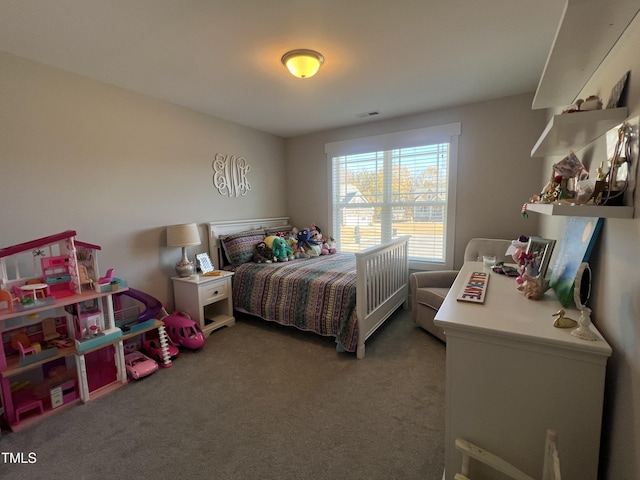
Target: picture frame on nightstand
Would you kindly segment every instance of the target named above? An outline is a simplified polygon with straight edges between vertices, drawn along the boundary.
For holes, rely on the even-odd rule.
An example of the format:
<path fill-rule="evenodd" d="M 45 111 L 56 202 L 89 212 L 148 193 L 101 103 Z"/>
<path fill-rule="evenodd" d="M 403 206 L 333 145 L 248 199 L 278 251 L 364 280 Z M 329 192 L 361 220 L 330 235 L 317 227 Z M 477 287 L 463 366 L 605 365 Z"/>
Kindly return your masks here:
<path fill-rule="evenodd" d="M 208 254 L 206 253 L 196 254 L 196 258 L 200 269 L 203 274 L 214 271 L 215 269 L 212 263 Z"/>

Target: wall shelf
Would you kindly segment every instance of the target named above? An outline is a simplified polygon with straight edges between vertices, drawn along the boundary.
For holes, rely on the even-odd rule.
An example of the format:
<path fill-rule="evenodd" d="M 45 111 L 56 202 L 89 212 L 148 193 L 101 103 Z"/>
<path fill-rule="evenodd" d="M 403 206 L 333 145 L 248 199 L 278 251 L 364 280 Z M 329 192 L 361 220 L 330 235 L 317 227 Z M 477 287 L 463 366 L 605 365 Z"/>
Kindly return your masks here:
<path fill-rule="evenodd" d="M 621 108 L 588 111 L 554 115 L 549 122 L 531 152 L 531 157 L 539 157 L 557 155 L 565 156 L 572 150 L 577 150 L 587 145 L 626 120 L 628 113 L 628 107 L 620 107 Z"/>
<path fill-rule="evenodd" d="M 533 212 L 547 215 L 562 216 L 590 217 L 609 218 L 634 218 L 634 207 L 628 206 L 612 206 L 580 205 L 546 204 L 540 203 L 527 203 L 526 212 Z"/>
<path fill-rule="evenodd" d="M 640 9 L 637 0 L 568 0 L 567 4 L 538 86 L 532 105 L 534 109 L 564 106 L 572 103 L 631 22 Z M 602 98 L 605 105 L 608 99 Z"/>

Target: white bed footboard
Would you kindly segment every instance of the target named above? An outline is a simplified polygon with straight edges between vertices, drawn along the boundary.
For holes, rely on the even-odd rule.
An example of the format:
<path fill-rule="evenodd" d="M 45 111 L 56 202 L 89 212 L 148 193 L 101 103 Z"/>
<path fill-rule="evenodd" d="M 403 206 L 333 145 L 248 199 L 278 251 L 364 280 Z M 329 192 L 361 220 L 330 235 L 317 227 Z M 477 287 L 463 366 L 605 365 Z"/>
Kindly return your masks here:
<path fill-rule="evenodd" d="M 410 236 L 403 236 L 375 247 L 356 253 L 356 269 L 357 273 L 356 296 L 356 303 L 358 322 L 358 334 L 357 358 L 365 358 L 365 340 L 401 305 L 408 307 L 409 276 L 408 257 L 408 243 Z"/>

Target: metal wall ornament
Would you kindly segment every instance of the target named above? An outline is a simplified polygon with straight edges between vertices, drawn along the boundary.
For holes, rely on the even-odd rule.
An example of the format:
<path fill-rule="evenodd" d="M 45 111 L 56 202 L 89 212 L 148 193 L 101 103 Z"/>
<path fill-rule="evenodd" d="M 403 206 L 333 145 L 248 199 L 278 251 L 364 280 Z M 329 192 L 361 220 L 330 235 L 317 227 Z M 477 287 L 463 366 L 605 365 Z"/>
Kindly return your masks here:
<path fill-rule="evenodd" d="M 221 195 L 226 195 L 230 197 L 237 197 L 245 194 L 252 189 L 248 180 L 247 175 L 251 168 L 246 162 L 245 158 L 241 156 L 231 155 L 225 155 L 218 153 L 212 163 L 212 167 L 214 172 L 213 179 L 213 183 L 215 187 Z"/>

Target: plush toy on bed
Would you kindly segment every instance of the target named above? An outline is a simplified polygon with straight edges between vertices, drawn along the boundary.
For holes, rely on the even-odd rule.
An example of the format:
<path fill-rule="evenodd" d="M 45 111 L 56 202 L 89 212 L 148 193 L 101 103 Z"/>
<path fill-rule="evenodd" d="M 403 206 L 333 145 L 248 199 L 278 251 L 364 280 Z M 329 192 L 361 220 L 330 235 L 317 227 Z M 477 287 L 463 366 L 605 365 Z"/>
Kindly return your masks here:
<path fill-rule="evenodd" d="M 295 258 L 293 251 L 289 246 L 284 238 L 279 236 L 271 236 L 264 240 L 266 243 L 269 238 L 271 241 L 271 248 L 276 259 L 280 262 L 284 262 Z"/>
<path fill-rule="evenodd" d="M 334 238 L 330 236 L 328 240 L 324 239 L 323 238 L 322 251 L 324 255 L 337 253 L 336 243 Z"/>
<path fill-rule="evenodd" d="M 317 244 L 315 240 L 311 238 L 310 229 L 303 229 L 298 234 L 298 245 L 301 250 L 305 252 L 308 257 L 316 257 L 320 255 L 320 245 Z"/>
<path fill-rule="evenodd" d="M 268 247 L 264 241 L 258 243 L 255 248 L 253 256 L 253 261 L 256 263 L 272 263 L 275 259 L 272 249 Z"/>
<path fill-rule="evenodd" d="M 311 248 L 311 237 L 310 232 L 308 229 L 304 229 L 300 231 L 299 231 L 297 235 L 298 244 L 298 248 L 303 249 L 304 251 L 312 249 Z"/>
<path fill-rule="evenodd" d="M 320 228 L 313 223 L 310 228 L 310 235 L 311 237 L 310 242 L 320 246 L 320 255 L 327 255 L 336 253 L 338 251 L 335 247 L 335 241 L 331 238 L 332 243 L 329 244 L 328 240 L 323 237 L 322 232 Z"/>
<path fill-rule="evenodd" d="M 291 231 L 289 233 L 285 238 L 287 243 L 292 250 L 295 258 L 309 258 L 303 248 L 299 247 L 298 240 L 298 235 L 299 231 L 296 227 L 292 227 Z"/>

